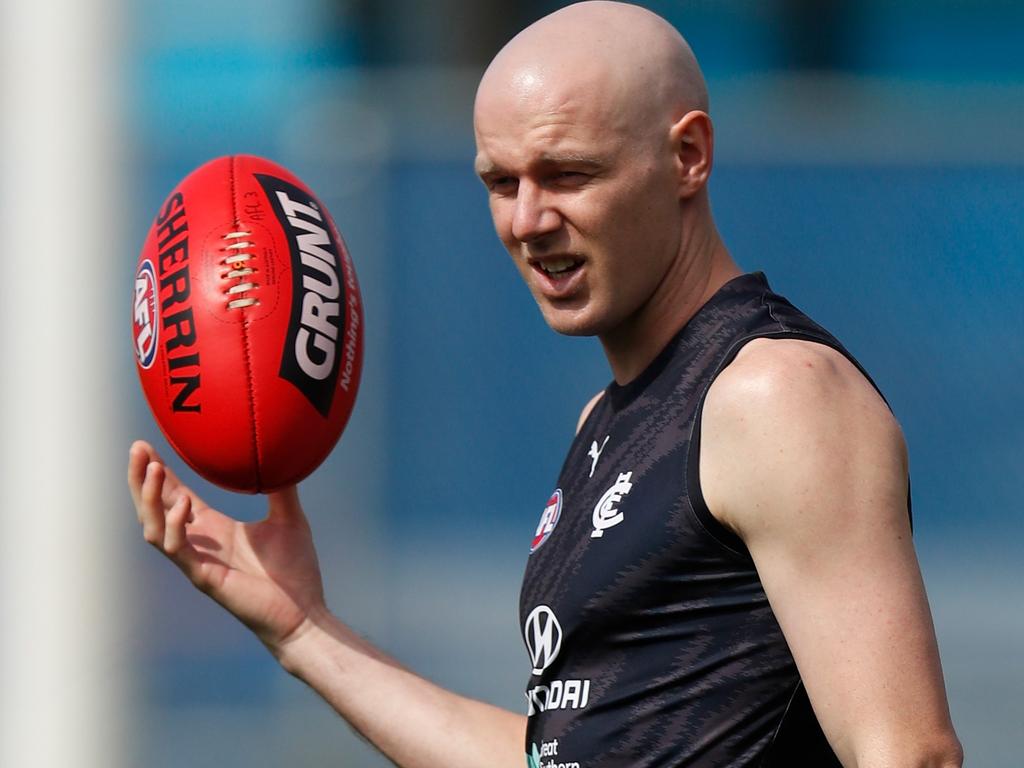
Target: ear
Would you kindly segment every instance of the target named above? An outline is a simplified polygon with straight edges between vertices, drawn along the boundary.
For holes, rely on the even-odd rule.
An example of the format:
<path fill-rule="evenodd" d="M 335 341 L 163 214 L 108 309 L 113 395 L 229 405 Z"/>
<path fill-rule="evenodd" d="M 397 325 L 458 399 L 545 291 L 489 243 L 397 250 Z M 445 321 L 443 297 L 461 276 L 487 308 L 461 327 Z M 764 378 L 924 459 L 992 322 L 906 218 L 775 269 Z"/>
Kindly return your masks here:
<path fill-rule="evenodd" d="M 691 198 L 704 188 L 710 175 L 713 162 L 713 128 L 710 117 L 703 111 L 695 110 L 687 113 L 671 126 L 670 137 L 677 168 L 680 198 L 685 199 Z"/>

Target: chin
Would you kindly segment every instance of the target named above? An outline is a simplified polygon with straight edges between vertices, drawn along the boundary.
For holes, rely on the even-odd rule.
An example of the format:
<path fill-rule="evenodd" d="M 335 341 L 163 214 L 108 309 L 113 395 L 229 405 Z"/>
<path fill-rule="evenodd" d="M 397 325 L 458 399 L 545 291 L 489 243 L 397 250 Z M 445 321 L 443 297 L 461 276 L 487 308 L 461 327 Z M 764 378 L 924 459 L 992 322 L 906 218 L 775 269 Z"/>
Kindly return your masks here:
<path fill-rule="evenodd" d="M 573 310 L 559 309 L 549 306 L 542 305 L 541 310 L 544 320 L 552 330 L 562 335 L 584 337 L 597 336 L 604 332 L 604 328 L 599 318 L 594 317 L 592 313 L 585 310 Z"/>
<path fill-rule="evenodd" d="M 571 325 L 556 325 L 549 323 L 549 326 L 556 332 L 562 335 L 576 337 L 591 337 L 599 335 L 598 331 L 585 327 L 579 327 Z"/>

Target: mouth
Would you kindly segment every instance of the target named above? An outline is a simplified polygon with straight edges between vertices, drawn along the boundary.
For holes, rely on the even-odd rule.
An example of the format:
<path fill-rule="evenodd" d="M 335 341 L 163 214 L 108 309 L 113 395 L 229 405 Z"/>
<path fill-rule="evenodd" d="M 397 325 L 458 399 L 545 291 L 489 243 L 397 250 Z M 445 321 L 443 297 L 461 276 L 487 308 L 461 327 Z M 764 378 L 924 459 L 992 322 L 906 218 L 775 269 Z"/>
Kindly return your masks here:
<path fill-rule="evenodd" d="M 564 300 L 570 298 L 581 285 L 582 276 L 585 270 L 586 258 L 573 254 L 560 254 L 540 257 L 534 256 L 528 258 L 528 263 L 537 277 L 536 284 L 541 294 L 545 296 L 550 300 Z"/>
<path fill-rule="evenodd" d="M 556 280 L 567 278 L 579 270 L 584 263 L 584 259 L 578 257 L 565 255 L 567 256 L 541 257 L 535 257 L 528 260 L 533 269 L 549 279 Z"/>

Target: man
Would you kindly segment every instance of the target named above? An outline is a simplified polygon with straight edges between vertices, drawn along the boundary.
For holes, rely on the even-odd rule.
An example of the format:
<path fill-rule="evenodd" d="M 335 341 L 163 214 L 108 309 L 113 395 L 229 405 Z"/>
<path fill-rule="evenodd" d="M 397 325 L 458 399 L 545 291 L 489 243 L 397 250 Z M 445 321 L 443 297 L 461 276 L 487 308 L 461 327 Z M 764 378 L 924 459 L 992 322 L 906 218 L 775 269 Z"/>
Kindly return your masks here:
<path fill-rule="evenodd" d="M 271 496 L 267 520 L 244 526 L 207 507 L 167 471 L 149 446 L 137 442 L 129 457 L 129 482 L 146 539 L 170 557 L 192 581 L 249 626 L 287 669 L 321 694 L 343 717 L 400 766 L 521 766 L 525 747 L 528 765 L 637 766 L 863 766 L 960 766 L 961 752 L 949 718 L 931 619 L 910 538 L 906 455 L 898 426 L 872 384 L 831 336 L 770 290 L 762 275 L 742 275 L 716 232 L 706 193 L 714 146 L 703 78 L 689 47 L 669 24 L 637 6 L 590 1 L 565 8 L 527 28 L 499 53 L 481 80 L 474 111 L 478 172 L 487 189 L 495 227 L 553 330 L 599 337 L 616 380 L 585 407 L 557 489 L 539 526 L 524 582 L 521 615 L 532 666 L 527 717 L 458 696 L 413 674 L 360 638 L 326 610 L 312 539 L 294 487 Z"/>

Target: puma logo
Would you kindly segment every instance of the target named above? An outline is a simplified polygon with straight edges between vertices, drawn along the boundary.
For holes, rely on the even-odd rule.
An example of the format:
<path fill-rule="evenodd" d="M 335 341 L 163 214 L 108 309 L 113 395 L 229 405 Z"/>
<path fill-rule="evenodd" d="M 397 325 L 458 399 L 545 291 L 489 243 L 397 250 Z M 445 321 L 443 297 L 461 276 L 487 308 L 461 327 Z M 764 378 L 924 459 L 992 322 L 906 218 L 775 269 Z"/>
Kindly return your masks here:
<path fill-rule="evenodd" d="M 592 459 L 592 464 L 589 476 L 591 479 L 595 471 L 597 463 L 604 448 L 608 441 L 610 436 L 606 436 L 599 447 L 596 440 L 592 441 L 588 454 Z"/>

